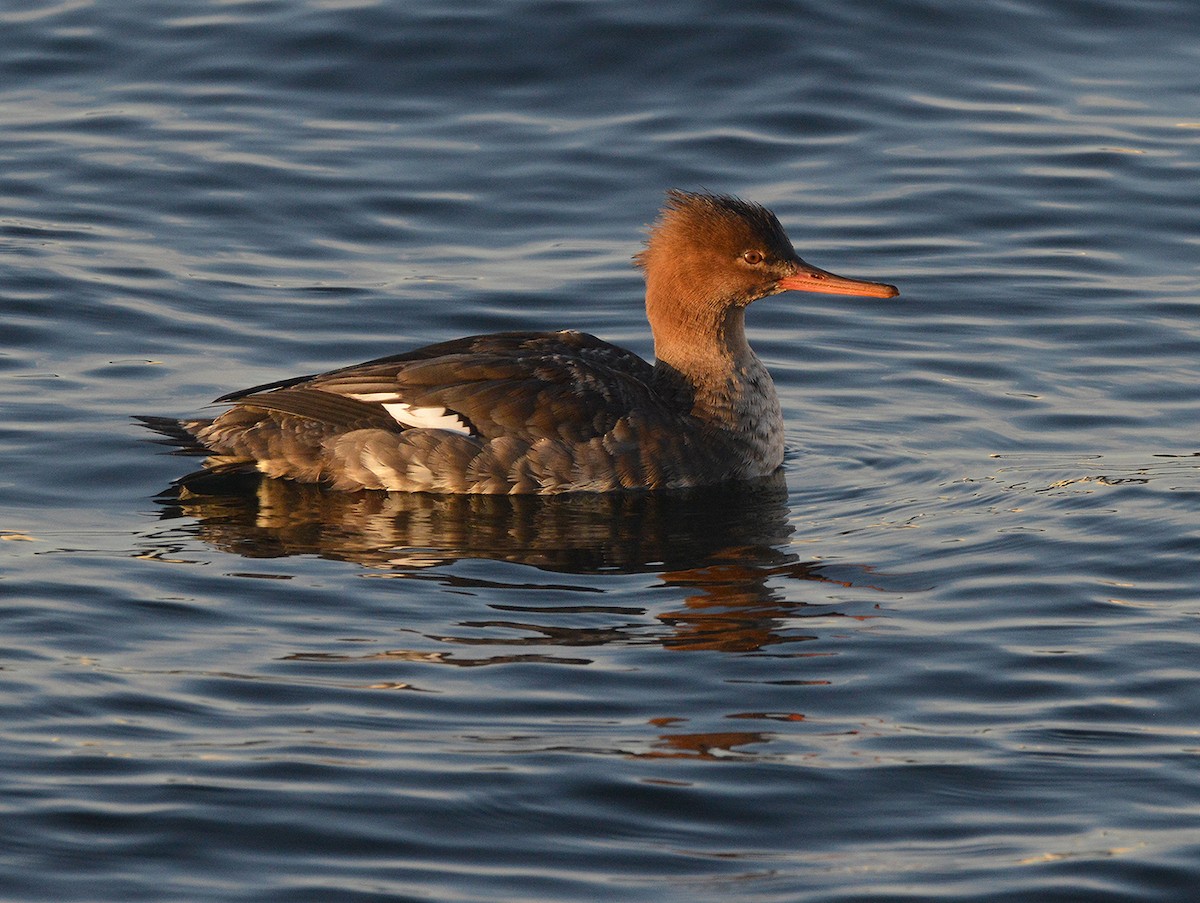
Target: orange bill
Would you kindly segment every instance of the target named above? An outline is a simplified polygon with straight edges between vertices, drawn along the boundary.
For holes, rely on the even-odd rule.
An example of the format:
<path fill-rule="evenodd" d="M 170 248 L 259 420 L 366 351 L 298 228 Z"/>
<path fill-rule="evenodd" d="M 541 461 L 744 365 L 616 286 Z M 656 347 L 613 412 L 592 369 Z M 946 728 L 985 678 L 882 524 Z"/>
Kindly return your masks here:
<path fill-rule="evenodd" d="M 780 280 L 778 284 L 781 289 L 842 295 L 851 295 L 890 298 L 899 295 L 898 289 L 893 285 L 847 278 L 819 269 L 801 261 L 796 273 Z"/>

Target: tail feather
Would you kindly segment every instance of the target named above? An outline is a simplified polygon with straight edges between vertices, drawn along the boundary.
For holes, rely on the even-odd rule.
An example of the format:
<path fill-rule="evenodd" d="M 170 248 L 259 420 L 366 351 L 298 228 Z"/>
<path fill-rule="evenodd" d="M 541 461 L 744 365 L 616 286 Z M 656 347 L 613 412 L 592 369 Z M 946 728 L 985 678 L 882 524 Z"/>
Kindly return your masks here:
<path fill-rule="evenodd" d="M 208 424 L 204 421 L 193 421 L 186 423 L 172 418 L 136 415 L 132 418 L 164 438 L 150 440 L 159 444 L 173 446 L 176 454 L 187 455 L 207 455 L 211 453 L 209 449 L 205 448 L 192 430 Z"/>

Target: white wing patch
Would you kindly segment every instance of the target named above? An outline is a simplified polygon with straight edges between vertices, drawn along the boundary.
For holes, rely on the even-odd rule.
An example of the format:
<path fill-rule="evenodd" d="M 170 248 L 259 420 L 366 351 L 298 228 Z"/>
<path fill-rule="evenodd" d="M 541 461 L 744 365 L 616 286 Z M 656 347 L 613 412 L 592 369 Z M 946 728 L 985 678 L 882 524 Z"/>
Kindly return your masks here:
<path fill-rule="evenodd" d="M 349 395 L 357 400 L 372 403 L 379 403 L 397 423 L 411 428 L 447 430 L 471 436 L 471 427 L 458 415 L 442 407 L 425 407 L 413 405 L 400 401 L 400 396 L 390 392 L 379 392 Z"/>
<path fill-rule="evenodd" d="M 416 428 L 448 430 L 470 436 L 471 429 L 459 415 L 440 407 L 422 407 L 401 403 L 386 403 L 382 405 L 399 424 Z"/>

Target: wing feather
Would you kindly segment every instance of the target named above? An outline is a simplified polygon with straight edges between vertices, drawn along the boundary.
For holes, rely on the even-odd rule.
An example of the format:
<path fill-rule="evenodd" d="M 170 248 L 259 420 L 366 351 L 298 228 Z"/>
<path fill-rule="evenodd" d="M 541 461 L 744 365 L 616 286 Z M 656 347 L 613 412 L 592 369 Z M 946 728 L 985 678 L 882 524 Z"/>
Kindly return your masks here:
<path fill-rule="evenodd" d="M 506 436 L 533 441 L 544 438 L 586 441 L 603 435 L 631 412 L 663 407 L 664 403 L 650 387 L 653 368 L 640 357 L 587 334 L 575 332 L 542 333 L 512 332 L 458 339 L 324 373 L 266 384 L 224 396 L 219 400 L 307 417 L 330 423 L 339 418 L 348 425 L 362 421 L 389 429 L 432 428 L 458 420 L 485 440 Z M 423 418 L 395 417 L 395 411 L 426 409 L 439 413 Z"/>

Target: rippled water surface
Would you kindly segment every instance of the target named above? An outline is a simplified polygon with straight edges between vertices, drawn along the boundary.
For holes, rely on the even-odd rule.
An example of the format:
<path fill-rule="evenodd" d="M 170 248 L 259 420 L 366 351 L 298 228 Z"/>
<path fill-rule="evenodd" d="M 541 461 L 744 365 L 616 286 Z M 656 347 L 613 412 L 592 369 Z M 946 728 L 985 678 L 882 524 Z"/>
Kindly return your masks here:
<path fill-rule="evenodd" d="M 753 900 L 1189 900 L 1200 883 L 1200 400 L 1200 14 L 1192 0 L 1069 2 L 447 2 L 13 2 L 0 5 L 0 890 L 3 900 Z M 788 423 L 788 461 L 777 484 L 663 498 L 466 499 L 342 494 L 267 482 L 184 500 L 167 491 L 190 463 L 151 443 L 131 415 L 190 415 L 225 391 L 480 331 L 577 327 L 652 354 L 631 256 L 668 186 L 733 192 L 774 207 L 806 259 L 837 272 L 899 284 L 896 301 L 784 295 L 751 310 L 750 339 L 775 375 Z"/>

